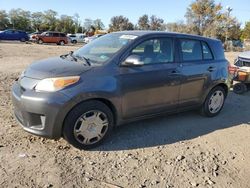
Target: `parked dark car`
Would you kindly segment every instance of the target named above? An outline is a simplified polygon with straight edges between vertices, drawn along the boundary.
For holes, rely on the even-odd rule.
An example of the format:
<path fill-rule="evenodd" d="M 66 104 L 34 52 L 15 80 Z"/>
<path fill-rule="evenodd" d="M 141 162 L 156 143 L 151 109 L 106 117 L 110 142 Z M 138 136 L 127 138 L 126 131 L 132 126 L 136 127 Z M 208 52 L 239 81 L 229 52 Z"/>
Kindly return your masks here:
<path fill-rule="evenodd" d="M 14 108 L 14 114 L 25 130 L 34 134 L 55 139 L 63 137 L 71 144 L 78 148 L 85 149 L 97 146 L 110 134 L 113 127 L 126 123 L 159 115 L 200 108 L 201 114 L 210 117 L 218 115 L 222 108 L 228 92 L 226 81 L 228 76 L 228 63 L 224 56 L 222 44 L 219 40 L 190 35 L 173 33 L 142 31 L 133 31 L 108 34 L 95 40 L 74 52 L 54 58 L 38 61 L 28 67 L 13 86 L 12 97 Z"/>
<path fill-rule="evenodd" d="M 23 42 L 28 41 L 29 39 L 29 37 L 27 33 L 23 31 L 10 29 L 8 30 L 0 31 L 0 40 L 17 40 Z"/>
<path fill-rule="evenodd" d="M 43 34 L 37 35 L 36 39 L 39 44 L 48 43 L 55 43 L 59 45 L 63 45 L 67 44 L 69 39 L 68 38 L 65 33 L 56 32 L 48 31 L 46 32 L 41 33 Z"/>

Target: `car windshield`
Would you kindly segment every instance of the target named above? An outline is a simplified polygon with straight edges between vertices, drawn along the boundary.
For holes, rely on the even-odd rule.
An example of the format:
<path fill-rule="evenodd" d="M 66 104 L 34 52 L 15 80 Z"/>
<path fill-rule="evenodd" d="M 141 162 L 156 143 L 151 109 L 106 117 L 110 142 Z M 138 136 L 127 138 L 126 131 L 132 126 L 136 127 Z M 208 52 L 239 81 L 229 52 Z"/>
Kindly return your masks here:
<path fill-rule="evenodd" d="M 113 57 L 118 51 L 127 45 L 133 40 L 137 38 L 137 36 L 135 35 L 130 35 L 118 33 L 111 33 L 113 34 L 108 34 L 97 39 L 84 46 L 73 53 L 73 56 L 87 59 L 89 60 L 91 64 L 96 63 L 103 64 Z"/>

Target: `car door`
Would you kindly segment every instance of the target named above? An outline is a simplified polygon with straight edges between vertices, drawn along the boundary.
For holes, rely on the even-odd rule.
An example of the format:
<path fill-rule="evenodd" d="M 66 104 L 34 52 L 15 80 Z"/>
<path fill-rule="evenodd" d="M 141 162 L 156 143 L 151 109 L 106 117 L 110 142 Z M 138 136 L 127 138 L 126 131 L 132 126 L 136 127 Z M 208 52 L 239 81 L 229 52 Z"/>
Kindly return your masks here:
<path fill-rule="evenodd" d="M 179 101 L 180 107 L 187 107 L 200 104 L 203 94 L 203 93 L 209 85 L 211 78 L 211 73 L 216 69 L 213 66 L 213 56 L 209 47 L 206 42 L 198 40 L 190 39 L 186 38 L 184 39 L 179 39 L 178 41 L 181 60 L 182 60 L 181 65 L 181 83 Z"/>
<path fill-rule="evenodd" d="M 15 31 L 13 30 L 8 30 L 6 31 L 5 31 L 4 35 L 4 39 L 7 40 L 13 40 L 13 36 Z"/>
<path fill-rule="evenodd" d="M 46 34 L 42 35 L 42 38 L 43 42 L 48 43 L 50 42 L 51 33 L 47 33 L 49 32 L 45 33 Z"/>
<path fill-rule="evenodd" d="M 60 41 L 60 37 L 59 33 L 53 33 L 51 38 L 51 42 L 54 43 L 58 43 Z"/>
<path fill-rule="evenodd" d="M 174 47 L 174 40 L 170 38 L 165 37 L 161 38 L 157 38 L 145 40 L 130 51 L 129 55 L 136 55 L 140 57 L 143 62 L 143 65 L 138 67 L 132 66 L 120 67 L 120 77 L 122 98 L 121 100 L 122 104 L 122 108 L 123 118 L 130 118 L 157 113 L 164 111 L 176 110 L 178 105 L 178 98 L 180 86 L 180 77 L 178 73 L 178 63 L 175 62 Z"/>
<path fill-rule="evenodd" d="M 13 36 L 12 40 L 19 40 L 23 37 L 22 36 L 21 32 L 17 31 L 15 31 L 13 32 Z"/>

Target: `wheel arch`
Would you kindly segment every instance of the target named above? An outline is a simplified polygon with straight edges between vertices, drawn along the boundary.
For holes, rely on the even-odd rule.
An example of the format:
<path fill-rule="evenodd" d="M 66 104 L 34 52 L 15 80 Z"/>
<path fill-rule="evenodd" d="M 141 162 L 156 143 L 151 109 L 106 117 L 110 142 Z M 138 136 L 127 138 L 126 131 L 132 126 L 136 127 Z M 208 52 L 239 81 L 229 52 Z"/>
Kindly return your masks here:
<path fill-rule="evenodd" d="M 225 92 L 226 97 L 227 96 L 229 91 L 229 88 L 227 84 L 225 83 L 220 83 L 211 88 L 211 90 L 215 88 L 215 87 L 219 87 L 218 86 L 223 88 Z"/>
<path fill-rule="evenodd" d="M 88 99 L 80 101 L 70 108 L 65 116 L 63 120 L 62 127 L 61 131 L 62 129 L 63 131 L 63 127 L 65 123 L 65 121 L 71 111 L 78 106 L 83 103 L 90 101 L 97 101 L 102 103 L 106 105 L 111 111 L 113 115 L 114 125 L 116 125 L 118 117 L 118 114 L 117 109 L 113 103 L 109 100 L 104 98 L 90 98 L 92 99 Z M 61 134 L 62 136 L 62 131 Z"/>
<path fill-rule="evenodd" d="M 208 89 L 207 89 L 202 98 L 201 103 L 202 105 L 204 103 L 207 97 L 211 90 L 212 90 L 216 87 L 218 87 L 218 86 L 223 88 L 225 92 L 225 97 L 227 97 L 229 90 L 229 88 L 227 84 L 225 83 L 217 83 L 215 84 Z"/>

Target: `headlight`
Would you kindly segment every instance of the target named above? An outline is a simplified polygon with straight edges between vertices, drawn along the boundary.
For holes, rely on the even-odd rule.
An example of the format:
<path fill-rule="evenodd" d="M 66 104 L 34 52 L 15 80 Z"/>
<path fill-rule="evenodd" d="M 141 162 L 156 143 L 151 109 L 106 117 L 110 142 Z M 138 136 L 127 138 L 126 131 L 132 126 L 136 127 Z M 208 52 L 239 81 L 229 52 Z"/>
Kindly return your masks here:
<path fill-rule="evenodd" d="M 70 85 L 74 84 L 78 82 L 80 78 L 80 76 L 71 76 L 69 77 L 65 77 L 51 78 L 47 78 L 42 80 L 35 86 L 35 90 L 38 91 L 54 92 L 62 89 Z"/>

